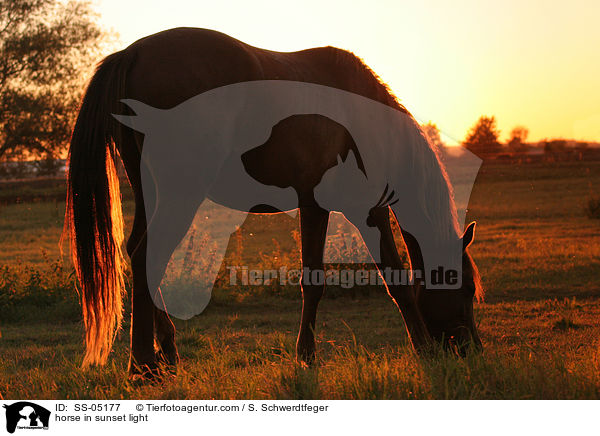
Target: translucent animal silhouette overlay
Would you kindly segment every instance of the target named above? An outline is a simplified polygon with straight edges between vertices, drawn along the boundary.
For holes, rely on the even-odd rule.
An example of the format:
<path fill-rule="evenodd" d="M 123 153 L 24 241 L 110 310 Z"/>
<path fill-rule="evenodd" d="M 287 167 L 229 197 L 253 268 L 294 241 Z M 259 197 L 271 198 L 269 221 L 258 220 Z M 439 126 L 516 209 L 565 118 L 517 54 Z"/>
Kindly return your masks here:
<path fill-rule="evenodd" d="M 123 100 L 137 115 L 114 115 L 121 123 L 145 134 L 142 155 L 142 186 L 148 226 L 147 251 L 147 276 L 149 289 L 157 306 L 165 308 L 174 317 L 187 319 L 202 312 L 208 303 L 231 235 L 237 231 L 251 209 L 257 205 L 269 205 L 278 210 L 294 214 L 299 204 L 296 190 L 261 183 L 248 174 L 242 163 L 242 154 L 263 144 L 268 140 L 275 125 L 286 118 L 301 114 L 314 114 L 326 117 L 345 127 L 356 144 L 359 156 L 349 152 L 346 159 L 326 172 L 314 190 L 314 197 L 319 206 L 330 211 L 342 213 L 359 233 L 373 261 L 379 262 L 379 230 L 366 224 L 369 213 L 385 192 L 394 194 L 389 201 L 401 227 L 416 238 L 421 248 L 425 265 L 424 277 L 428 289 L 458 289 L 461 285 L 462 252 L 461 231 L 464 227 L 465 210 L 481 160 L 466 150 L 446 163 L 447 178 L 438 158 L 416 122 L 410 115 L 373 100 L 338 89 L 304 82 L 270 80 L 236 83 L 202 93 L 169 110 L 157 109 L 135 100 Z M 431 272 L 440 269 L 457 271 L 458 280 L 451 283 L 438 283 L 431 280 Z M 191 257 L 198 260 L 191 266 L 185 259 Z M 357 165 L 358 156 L 364 166 L 364 173 Z"/>

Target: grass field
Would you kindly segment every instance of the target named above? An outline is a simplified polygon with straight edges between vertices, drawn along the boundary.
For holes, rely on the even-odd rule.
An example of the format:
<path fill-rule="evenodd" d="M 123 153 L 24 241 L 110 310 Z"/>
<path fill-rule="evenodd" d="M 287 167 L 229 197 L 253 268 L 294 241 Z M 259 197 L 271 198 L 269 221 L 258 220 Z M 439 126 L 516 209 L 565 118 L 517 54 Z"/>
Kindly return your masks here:
<path fill-rule="evenodd" d="M 235 289 L 230 287 L 215 290 L 211 304 L 202 314 L 188 321 L 177 321 L 177 339 L 182 360 L 177 376 L 160 385 L 137 385 L 127 382 L 128 324 L 124 327 L 107 366 L 84 371 L 79 368 L 83 353 L 82 323 L 69 262 L 60 260 L 58 246 L 64 209 L 58 181 L 32 187 L 28 184 L 0 184 L 0 392 L 4 398 L 337 398 L 341 399 L 398 398 L 487 398 L 492 399 L 549 398 L 600 398 L 599 326 L 600 304 L 600 221 L 588 219 L 583 211 L 589 196 L 600 183 L 600 162 L 565 162 L 521 165 L 489 164 L 482 168 L 470 200 L 468 218 L 479 221 L 472 253 L 481 271 L 486 292 L 486 303 L 476 304 L 476 316 L 486 353 L 459 359 L 441 353 L 436 358 L 420 359 L 410 349 L 401 317 L 382 288 L 370 288 L 360 292 L 329 288 L 320 308 L 317 325 L 319 358 L 316 367 L 308 369 L 296 364 L 293 353 L 301 304 L 299 289 Z M 267 225 L 251 240 L 244 238 L 244 256 L 273 252 Z M 280 257 L 297 262 L 292 243 L 277 247 Z M 123 203 L 128 226 L 131 222 L 132 203 Z M 50 193 L 48 201 L 38 201 L 45 191 Z"/>

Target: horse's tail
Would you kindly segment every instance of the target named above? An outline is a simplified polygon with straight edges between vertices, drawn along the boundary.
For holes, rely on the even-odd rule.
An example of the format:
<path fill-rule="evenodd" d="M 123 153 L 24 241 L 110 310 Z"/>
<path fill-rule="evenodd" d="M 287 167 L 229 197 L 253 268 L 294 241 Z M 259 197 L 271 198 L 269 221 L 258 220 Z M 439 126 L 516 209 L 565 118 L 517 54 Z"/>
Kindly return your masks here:
<path fill-rule="evenodd" d="M 124 51 L 113 54 L 104 59 L 97 69 L 87 88 L 71 138 L 69 154 L 68 189 L 64 234 L 70 238 L 71 256 L 80 285 L 80 293 L 85 329 L 86 352 L 83 361 L 83 366 L 105 363 L 122 320 L 122 295 L 124 291 L 123 269 L 124 261 L 121 248 L 123 240 L 123 220 L 118 176 L 115 167 L 117 155 L 116 145 L 120 142 L 119 128 L 111 113 L 117 112 L 119 101 L 123 97 L 126 75 L 132 61 L 131 55 Z"/>

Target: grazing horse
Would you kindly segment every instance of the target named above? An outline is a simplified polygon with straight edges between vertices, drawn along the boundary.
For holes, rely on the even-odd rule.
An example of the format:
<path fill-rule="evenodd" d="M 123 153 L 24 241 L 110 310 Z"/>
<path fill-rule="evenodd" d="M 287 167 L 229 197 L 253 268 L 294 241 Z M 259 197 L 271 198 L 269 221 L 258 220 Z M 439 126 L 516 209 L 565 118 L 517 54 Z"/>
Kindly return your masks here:
<path fill-rule="evenodd" d="M 174 327 L 169 317 L 158 287 L 170 255 L 185 233 L 197 206 L 207 197 L 223 205 L 245 211 L 261 211 L 250 204 L 269 191 L 265 201 L 282 210 L 298 207 L 300 211 L 302 263 L 309 271 L 323 269 L 323 252 L 330 210 L 341 211 L 357 227 L 380 268 L 403 268 L 394 242 L 390 219 L 398 219 L 413 269 L 425 277 L 411 285 L 387 283 L 388 291 L 403 315 L 412 343 L 417 350 L 426 350 L 434 340 L 450 344 L 463 353 L 467 345 L 481 346 L 473 316 L 473 298 L 483 296 L 478 271 L 467 249 L 474 237 L 474 222 L 461 237 L 447 175 L 436 154 L 414 120 L 377 76 L 352 53 L 329 47 L 282 53 L 255 48 L 213 30 L 181 28 L 150 35 L 102 61 L 88 86 L 70 142 L 66 229 L 69 233 L 74 264 L 80 283 L 86 338 L 84 365 L 105 363 L 122 319 L 123 269 L 123 226 L 115 158 L 121 157 L 136 200 L 133 228 L 126 246 L 131 262 L 133 278 L 130 374 L 153 376 L 161 361 L 173 366 L 178 362 Z M 391 115 L 382 118 L 393 125 L 400 116 L 398 139 L 390 157 L 384 143 L 397 134 L 390 130 L 371 148 L 345 117 L 349 100 L 359 98 L 364 103 L 384 107 Z M 310 363 L 315 357 L 314 330 L 318 303 L 323 293 L 323 284 L 302 284 L 303 306 L 297 345 L 298 357 Z M 252 113 L 254 122 L 262 107 L 253 107 L 247 93 L 257 91 L 264 101 L 265 90 L 277 89 L 277 105 L 293 105 L 262 122 L 273 131 L 254 135 L 251 129 L 245 148 L 231 142 L 233 137 L 245 138 L 251 124 L 241 114 Z M 439 264 L 455 266 L 460 273 L 452 286 L 435 286 L 429 274 Z M 213 104 L 226 101 L 231 107 L 203 106 L 200 112 L 180 109 L 203 101 L 224 91 L 226 98 L 209 100 Z M 163 128 L 157 136 L 155 127 L 174 113 L 175 128 Z M 188 150 L 195 147 L 197 168 L 192 178 Z M 376 108 L 353 117 L 373 121 Z M 156 235 L 161 235 L 161 250 L 152 250 Z M 440 258 L 440 253 L 452 253 L 453 262 Z M 161 188 L 170 177 L 176 179 L 167 190 Z M 409 175 L 408 179 L 394 176 L 394 169 Z M 303 101 L 339 103 L 303 105 Z M 336 98 L 316 98 L 334 91 Z M 407 180 L 417 186 L 400 186 Z M 204 122 L 199 113 L 213 121 Z M 217 133 L 227 126 L 227 134 Z M 233 178 L 243 183 L 227 183 Z"/>

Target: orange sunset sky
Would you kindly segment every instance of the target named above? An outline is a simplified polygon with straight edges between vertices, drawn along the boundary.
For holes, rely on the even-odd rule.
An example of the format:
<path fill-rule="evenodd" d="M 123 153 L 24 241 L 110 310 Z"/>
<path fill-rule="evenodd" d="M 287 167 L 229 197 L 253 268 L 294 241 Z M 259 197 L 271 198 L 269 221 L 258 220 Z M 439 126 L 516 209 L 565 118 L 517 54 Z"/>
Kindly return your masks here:
<path fill-rule="evenodd" d="M 449 143 L 460 142 L 480 115 L 496 115 L 504 140 L 515 125 L 524 125 L 530 129 L 529 140 L 558 137 L 600 142 L 600 0 L 548 1 L 509 0 L 497 1 L 337 1 L 315 0 L 287 2 L 262 1 L 95 0 L 94 5 L 104 26 L 118 32 L 123 47 L 146 35 L 177 26 L 205 27 L 221 31 L 255 46 L 280 51 L 291 51 L 317 46 L 332 45 L 353 51 L 364 59 L 389 85 L 418 120 L 435 122 Z"/>

